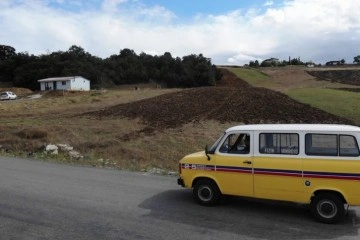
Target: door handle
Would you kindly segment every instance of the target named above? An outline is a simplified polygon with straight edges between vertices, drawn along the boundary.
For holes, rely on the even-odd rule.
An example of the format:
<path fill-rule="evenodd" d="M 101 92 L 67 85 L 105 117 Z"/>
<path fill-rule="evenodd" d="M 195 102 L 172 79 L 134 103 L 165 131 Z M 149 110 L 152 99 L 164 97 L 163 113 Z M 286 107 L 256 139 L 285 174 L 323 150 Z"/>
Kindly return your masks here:
<path fill-rule="evenodd" d="M 252 162 L 248 160 L 247 160 L 242 163 L 246 164 L 252 164 Z"/>

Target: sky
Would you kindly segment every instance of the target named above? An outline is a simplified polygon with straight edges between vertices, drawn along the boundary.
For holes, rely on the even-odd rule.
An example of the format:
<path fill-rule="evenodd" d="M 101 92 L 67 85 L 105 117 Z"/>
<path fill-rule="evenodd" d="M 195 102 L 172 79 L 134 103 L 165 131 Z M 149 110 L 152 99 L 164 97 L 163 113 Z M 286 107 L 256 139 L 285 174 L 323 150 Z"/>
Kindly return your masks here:
<path fill-rule="evenodd" d="M 17 52 L 25 52 L 36 55 L 48 54 L 57 51 L 66 51 L 73 45 L 81 46 L 86 51 L 95 56 L 106 58 L 126 48 L 133 49 L 138 55 L 142 52 L 153 55 L 161 55 L 168 51 L 175 57 L 181 57 L 193 54 L 201 54 L 211 59 L 213 64 L 224 65 L 243 65 L 256 60 L 261 61 L 270 58 L 285 60 L 292 58 L 299 58 L 305 62 L 310 61 L 323 64 L 328 61 L 344 59 L 348 63 L 352 63 L 355 56 L 360 55 L 360 0 L 354 0 L 86 0 L 0 0 L 0 45 L 8 45 L 14 47 Z"/>

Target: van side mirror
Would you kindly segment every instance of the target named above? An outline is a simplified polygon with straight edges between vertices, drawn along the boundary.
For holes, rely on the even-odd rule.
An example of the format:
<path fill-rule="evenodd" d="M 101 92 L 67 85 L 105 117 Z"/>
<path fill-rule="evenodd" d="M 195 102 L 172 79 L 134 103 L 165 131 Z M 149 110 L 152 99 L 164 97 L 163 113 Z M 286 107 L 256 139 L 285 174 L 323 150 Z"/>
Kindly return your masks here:
<path fill-rule="evenodd" d="M 210 157 L 208 154 L 209 152 L 207 144 L 205 147 L 205 153 L 207 157 L 207 158 L 209 162 L 211 158 Z"/>

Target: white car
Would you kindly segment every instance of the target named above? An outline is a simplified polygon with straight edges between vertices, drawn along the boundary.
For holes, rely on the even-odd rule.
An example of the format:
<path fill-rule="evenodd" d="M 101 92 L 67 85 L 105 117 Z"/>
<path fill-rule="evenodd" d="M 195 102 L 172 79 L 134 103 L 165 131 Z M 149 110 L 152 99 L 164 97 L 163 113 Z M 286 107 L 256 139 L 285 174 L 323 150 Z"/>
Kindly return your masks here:
<path fill-rule="evenodd" d="M 17 95 L 15 93 L 8 91 L 4 92 L 1 92 L 0 95 L 0 100 L 13 100 L 17 99 Z"/>

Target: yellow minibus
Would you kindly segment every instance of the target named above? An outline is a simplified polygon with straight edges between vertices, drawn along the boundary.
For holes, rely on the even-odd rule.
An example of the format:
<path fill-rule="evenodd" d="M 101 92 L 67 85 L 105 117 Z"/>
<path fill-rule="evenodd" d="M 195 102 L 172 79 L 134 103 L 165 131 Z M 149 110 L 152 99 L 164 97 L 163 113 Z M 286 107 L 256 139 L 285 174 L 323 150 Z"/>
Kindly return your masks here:
<path fill-rule="evenodd" d="M 197 202 L 206 206 L 211 206 L 218 203 L 222 195 L 232 195 L 309 204 L 312 213 L 317 220 L 324 223 L 335 223 L 342 219 L 345 214 L 345 205 L 350 206 L 360 205 L 360 153 L 359 149 L 360 133 L 360 127 L 347 125 L 325 124 L 259 124 L 257 125 L 239 125 L 227 129 L 211 147 L 206 147 L 204 151 L 185 156 L 179 163 L 179 173 L 178 184 L 187 188 L 193 188 L 193 194 Z"/>

